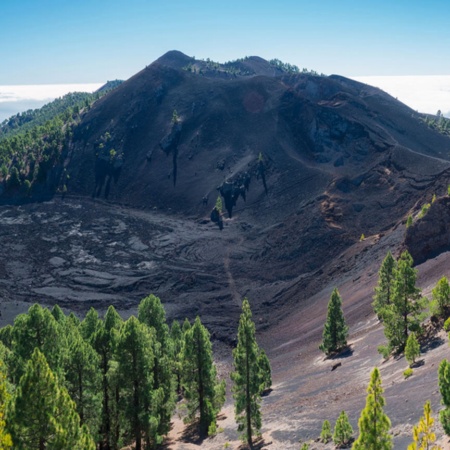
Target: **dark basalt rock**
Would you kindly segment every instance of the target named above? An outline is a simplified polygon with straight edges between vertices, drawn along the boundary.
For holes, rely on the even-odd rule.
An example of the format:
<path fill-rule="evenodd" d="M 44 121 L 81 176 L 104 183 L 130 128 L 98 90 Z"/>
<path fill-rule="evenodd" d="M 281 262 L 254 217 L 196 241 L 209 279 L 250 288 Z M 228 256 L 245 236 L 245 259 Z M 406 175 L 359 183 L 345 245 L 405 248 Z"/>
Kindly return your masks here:
<path fill-rule="evenodd" d="M 450 197 L 444 197 L 438 199 L 433 203 L 424 217 L 420 219 L 416 219 L 415 223 L 406 230 L 404 245 L 413 258 L 415 264 L 419 264 L 446 251 L 450 250 Z"/>

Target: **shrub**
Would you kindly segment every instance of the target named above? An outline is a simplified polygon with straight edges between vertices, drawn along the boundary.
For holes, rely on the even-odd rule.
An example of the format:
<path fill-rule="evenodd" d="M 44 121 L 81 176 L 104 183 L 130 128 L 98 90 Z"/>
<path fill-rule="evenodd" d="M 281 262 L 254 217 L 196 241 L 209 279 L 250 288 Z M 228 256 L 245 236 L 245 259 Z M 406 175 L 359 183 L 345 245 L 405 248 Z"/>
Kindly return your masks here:
<path fill-rule="evenodd" d="M 446 319 L 443 326 L 445 331 L 448 332 L 450 331 L 450 317 Z"/>
<path fill-rule="evenodd" d="M 409 215 L 406 222 L 406 228 L 408 228 L 413 225 L 413 219 L 412 215 Z"/>
<path fill-rule="evenodd" d="M 413 369 L 409 368 L 407 368 L 403 373 L 405 379 L 407 379 L 411 376 L 413 375 Z"/>
<path fill-rule="evenodd" d="M 377 351 L 382 355 L 384 359 L 388 359 L 390 355 L 390 351 L 388 347 L 389 346 L 384 345 L 380 345 L 379 347 L 378 345 Z"/>
<path fill-rule="evenodd" d="M 422 218 L 426 215 L 428 211 L 431 206 L 431 204 L 429 203 L 427 203 L 423 205 L 421 211 L 419 215 L 420 218 Z"/>

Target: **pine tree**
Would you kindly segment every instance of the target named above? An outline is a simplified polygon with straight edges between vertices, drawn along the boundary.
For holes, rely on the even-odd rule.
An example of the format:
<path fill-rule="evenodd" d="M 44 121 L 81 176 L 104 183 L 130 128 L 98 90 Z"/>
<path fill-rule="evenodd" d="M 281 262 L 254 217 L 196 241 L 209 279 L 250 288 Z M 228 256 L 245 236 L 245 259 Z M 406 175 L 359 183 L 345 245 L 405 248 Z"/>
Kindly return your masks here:
<path fill-rule="evenodd" d="M 152 352 L 154 335 L 146 326 L 139 321 L 132 315 L 121 327 L 119 331 L 114 333 L 115 348 L 115 358 L 118 364 L 117 372 L 122 388 L 123 415 L 122 426 L 122 433 L 125 437 L 124 445 L 134 442 L 136 450 L 142 450 L 142 439 L 148 442 L 160 443 L 161 439 L 156 432 L 158 418 L 151 409 L 154 402 L 153 369 L 154 357 Z"/>
<path fill-rule="evenodd" d="M 421 297 L 420 290 L 416 286 L 417 270 L 412 268 L 413 262 L 411 255 L 406 251 L 401 254 L 394 274 L 394 278 L 391 305 L 383 308 L 382 314 L 385 327 L 384 332 L 388 342 L 388 347 L 389 351 L 395 350 L 400 352 L 404 350 L 410 329 L 417 330 L 420 323 L 420 314 L 424 306 Z"/>
<path fill-rule="evenodd" d="M 408 362 L 410 366 L 413 365 L 416 359 L 420 354 L 420 346 L 416 336 L 414 332 L 409 334 L 406 344 L 405 349 L 405 357 Z"/>
<path fill-rule="evenodd" d="M 444 275 L 438 282 L 435 287 L 432 291 L 432 297 L 434 306 L 435 304 L 436 314 L 442 317 L 445 315 L 447 309 L 450 305 L 450 285 L 448 280 Z"/>
<path fill-rule="evenodd" d="M 320 436 L 320 440 L 322 443 L 327 444 L 332 438 L 331 426 L 329 421 L 327 420 L 326 419 L 323 423 L 321 432 Z"/>
<path fill-rule="evenodd" d="M 379 273 L 378 283 L 376 287 L 372 305 L 375 312 L 379 318 L 383 318 L 383 308 L 392 303 L 392 292 L 393 288 L 394 272 L 396 268 L 396 262 L 389 250 L 380 267 Z"/>
<path fill-rule="evenodd" d="M 184 394 L 187 401 L 188 415 L 188 420 L 192 421 L 198 411 L 199 415 L 199 429 L 202 436 L 206 435 L 210 429 L 215 429 L 216 416 L 223 404 L 224 397 L 218 399 L 216 396 L 220 391 L 218 378 L 212 355 L 212 347 L 209 334 L 207 330 L 202 324 L 198 316 L 192 327 L 185 335 L 185 341 L 183 353 L 183 377 L 182 381 L 184 389 Z M 225 388 L 224 381 L 222 383 L 222 392 Z"/>
<path fill-rule="evenodd" d="M 333 434 L 333 440 L 334 444 L 338 447 L 349 444 L 352 438 L 353 434 L 353 430 L 350 423 L 347 415 L 345 411 L 342 411 L 339 416 L 336 422 Z"/>
<path fill-rule="evenodd" d="M 95 309 L 91 307 L 86 315 L 84 319 L 81 323 L 79 328 L 81 335 L 86 341 L 90 341 L 95 334 L 97 330 L 100 325 L 100 321 L 98 313 Z"/>
<path fill-rule="evenodd" d="M 64 387 L 59 385 L 56 377 L 48 365 L 44 355 L 36 348 L 26 366 L 25 371 L 19 382 L 12 404 L 10 415 L 8 421 L 15 447 L 19 450 L 36 449 L 43 450 L 48 449 L 61 450 L 70 448 L 81 449 L 81 439 L 85 441 L 85 449 L 91 450 L 96 449 L 92 440 L 89 436 L 84 436 L 79 421 L 79 417 L 75 410 L 75 405 Z"/>
<path fill-rule="evenodd" d="M 110 367 L 113 361 L 113 352 L 112 331 L 121 328 L 122 320 L 113 306 L 109 306 L 104 318 L 96 328 L 95 334 L 91 337 L 91 341 L 94 348 L 99 356 L 100 360 L 101 391 L 102 407 L 100 428 L 99 430 L 101 437 L 100 444 L 100 448 L 106 450 L 115 449 L 118 438 L 118 432 L 117 428 L 118 424 L 118 406 L 120 386 L 116 383 L 112 387 L 109 373 Z M 114 422 L 114 429 L 112 422 Z"/>
<path fill-rule="evenodd" d="M 319 348 L 328 355 L 332 353 L 340 350 L 347 345 L 348 327 L 346 326 L 342 308 L 342 300 L 336 287 L 332 292 L 328 307 L 328 311 L 326 323 L 325 322 L 323 333 L 323 341 Z"/>
<path fill-rule="evenodd" d="M 378 368 L 374 368 L 371 374 L 371 379 L 367 390 L 368 394 L 366 398 L 366 406 L 362 411 L 358 422 L 359 430 L 359 437 L 353 444 L 352 449 L 357 450 L 389 450 L 393 448 L 392 439 L 389 433 L 391 423 L 388 417 L 384 412 L 385 401 L 382 395 L 383 391 L 380 374 Z"/>
<path fill-rule="evenodd" d="M 442 450 L 440 446 L 432 445 L 436 440 L 436 436 L 432 429 L 434 422 L 434 420 L 431 415 L 432 414 L 430 401 L 427 401 L 424 406 L 424 415 L 421 417 L 418 425 L 413 427 L 413 442 L 408 446 L 408 450 Z"/>
<path fill-rule="evenodd" d="M 440 392 L 442 398 L 442 402 L 446 408 L 440 411 L 440 421 L 443 427 L 446 434 L 450 436 L 450 365 L 449 360 L 445 359 L 440 362 L 438 373 L 438 381 Z"/>
<path fill-rule="evenodd" d="M 149 328 L 154 330 L 156 339 L 152 341 L 154 358 L 153 367 L 153 377 L 154 389 L 160 391 L 161 400 L 157 402 L 158 406 L 157 414 L 160 418 L 158 426 L 158 431 L 159 435 L 164 435 L 168 433 L 170 429 L 170 422 L 175 406 L 175 385 L 173 361 L 173 351 L 164 309 L 162 304 L 159 298 L 153 295 L 149 295 L 140 302 L 138 309 L 138 320 Z"/>
<path fill-rule="evenodd" d="M 162 304 L 159 298 L 153 295 L 150 295 L 141 300 L 138 309 L 138 320 L 146 325 L 155 329 L 155 335 L 157 340 L 164 346 L 166 346 L 169 338 L 169 329 L 167 325 L 165 312 Z"/>
<path fill-rule="evenodd" d="M 12 442 L 11 435 L 7 432 L 5 418 L 6 420 L 6 407 L 9 397 L 7 390 L 6 381 L 6 374 L 4 371 L 4 365 L 0 359 L 0 450 L 8 450 L 12 448 Z"/>
<path fill-rule="evenodd" d="M 31 356 L 35 348 L 38 348 L 44 355 L 52 371 L 62 378 L 63 374 L 63 364 L 66 348 L 66 341 L 62 328 L 48 309 L 36 304 L 29 308 L 28 313 L 17 316 L 14 322 L 13 333 L 13 352 L 16 358 L 16 363 L 13 368 L 12 378 L 16 384 L 24 370 L 26 362 Z"/>
<path fill-rule="evenodd" d="M 242 438 L 247 442 L 250 448 L 252 448 L 254 435 L 259 434 L 261 427 L 261 414 L 260 410 L 261 394 L 261 372 L 258 366 L 259 349 L 255 337 L 255 326 L 252 320 L 252 316 L 248 300 L 244 298 L 242 306 L 242 313 L 240 317 L 238 332 L 238 341 L 237 346 L 233 351 L 234 366 L 235 370 L 231 375 L 233 383 L 233 395 L 235 402 L 235 415 L 238 426 L 238 430 L 241 434 Z"/>
<path fill-rule="evenodd" d="M 81 424 L 86 424 L 88 427 L 92 436 L 96 436 L 98 432 L 101 416 L 101 397 L 98 393 L 101 385 L 100 358 L 89 342 L 85 341 L 77 328 L 71 327 L 68 354 L 65 365 L 66 383 L 71 398 L 75 401 Z"/>

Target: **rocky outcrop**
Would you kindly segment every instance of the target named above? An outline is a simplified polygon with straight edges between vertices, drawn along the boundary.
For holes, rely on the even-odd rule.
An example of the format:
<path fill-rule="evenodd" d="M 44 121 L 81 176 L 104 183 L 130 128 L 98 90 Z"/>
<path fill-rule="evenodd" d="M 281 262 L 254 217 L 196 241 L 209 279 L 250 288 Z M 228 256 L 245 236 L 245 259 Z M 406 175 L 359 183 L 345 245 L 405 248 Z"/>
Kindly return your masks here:
<path fill-rule="evenodd" d="M 443 197 L 433 202 L 424 217 L 416 220 L 414 224 L 407 229 L 404 244 L 406 248 L 413 257 L 415 264 L 420 264 L 428 259 L 446 251 L 450 250 L 450 197 Z"/>

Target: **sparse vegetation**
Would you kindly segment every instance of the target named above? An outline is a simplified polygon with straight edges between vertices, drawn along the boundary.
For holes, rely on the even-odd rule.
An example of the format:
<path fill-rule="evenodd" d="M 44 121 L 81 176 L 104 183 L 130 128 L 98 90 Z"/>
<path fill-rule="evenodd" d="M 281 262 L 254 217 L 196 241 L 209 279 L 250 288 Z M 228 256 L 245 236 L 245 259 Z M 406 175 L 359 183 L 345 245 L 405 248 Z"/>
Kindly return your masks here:
<path fill-rule="evenodd" d="M 403 372 L 403 375 L 406 380 L 407 379 L 411 376 L 413 375 L 413 369 L 409 367 Z"/>
<path fill-rule="evenodd" d="M 429 210 L 431 206 L 431 204 L 429 203 L 427 203 L 423 205 L 419 214 L 419 218 L 423 218 L 427 213 Z"/>
<path fill-rule="evenodd" d="M 406 223 L 406 228 L 408 228 L 412 226 L 413 224 L 413 219 L 412 215 L 408 215 Z"/>

